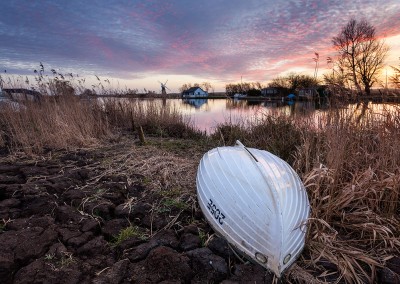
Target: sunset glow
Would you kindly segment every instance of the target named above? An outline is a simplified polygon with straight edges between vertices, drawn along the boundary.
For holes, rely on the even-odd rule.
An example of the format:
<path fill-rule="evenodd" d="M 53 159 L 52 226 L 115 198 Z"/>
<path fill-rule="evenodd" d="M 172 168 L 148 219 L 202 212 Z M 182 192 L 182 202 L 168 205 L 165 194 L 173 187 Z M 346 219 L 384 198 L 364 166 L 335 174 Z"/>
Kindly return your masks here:
<path fill-rule="evenodd" d="M 183 83 L 210 82 L 217 92 L 223 90 L 226 83 L 245 81 L 258 81 L 265 85 L 270 79 L 292 72 L 312 75 L 314 71 L 314 51 L 320 54 L 319 76 L 328 71 L 326 57 L 335 55 L 331 40 L 351 18 L 365 19 L 376 27 L 378 35 L 384 39 L 390 48 L 386 70 L 399 65 L 400 49 L 400 2 L 396 0 L 365 0 L 343 1 L 335 0 L 287 1 L 257 0 L 189 1 L 183 0 L 163 1 L 159 0 L 143 1 L 39 1 L 17 0 L 3 2 L 0 12 L 0 68 L 10 75 L 32 75 L 42 61 L 47 71 L 53 68 L 62 73 L 72 72 L 90 80 L 96 75 L 110 79 L 113 87 L 120 86 L 159 91 L 158 81 L 168 80 L 168 87 L 176 93 Z"/>

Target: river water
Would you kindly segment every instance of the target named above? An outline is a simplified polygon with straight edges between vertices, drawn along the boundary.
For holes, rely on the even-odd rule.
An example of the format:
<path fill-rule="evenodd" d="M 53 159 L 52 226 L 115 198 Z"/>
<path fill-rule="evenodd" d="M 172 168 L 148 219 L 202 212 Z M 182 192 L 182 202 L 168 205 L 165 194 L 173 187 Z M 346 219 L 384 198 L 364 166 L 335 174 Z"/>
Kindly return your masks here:
<path fill-rule="evenodd" d="M 185 116 L 189 118 L 191 122 L 197 128 L 208 133 L 213 133 L 217 125 L 225 122 L 238 123 L 243 123 L 246 121 L 258 119 L 265 115 L 281 115 L 307 117 L 312 118 L 316 120 L 329 109 L 329 104 L 326 102 L 317 103 L 309 101 L 273 101 L 259 100 L 255 101 L 247 100 L 219 99 L 134 99 L 146 105 L 150 102 L 164 106 L 168 106 L 176 109 Z M 384 110 L 388 110 L 398 114 L 400 109 L 400 103 L 374 103 L 370 102 L 362 105 L 358 104 L 349 104 L 341 107 L 341 110 L 358 114 L 365 112 L 379 114 Z"/>

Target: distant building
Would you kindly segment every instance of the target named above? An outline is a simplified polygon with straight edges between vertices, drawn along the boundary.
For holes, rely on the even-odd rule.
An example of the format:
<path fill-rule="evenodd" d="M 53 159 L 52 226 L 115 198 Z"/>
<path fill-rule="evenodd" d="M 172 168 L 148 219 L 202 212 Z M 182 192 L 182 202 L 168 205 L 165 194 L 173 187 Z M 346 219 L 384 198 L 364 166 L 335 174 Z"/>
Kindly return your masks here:
<path fill-rule="evenodd" d="M 261 95 L 265 97 L 283 97 L 288 95 L 289 94 L 289 90 L 287 88 L 279 87 L 269 87 L 261 89 Z"/>
<path fill-rule="evenodd" d="M 192 87 L 182 92 L 182 97 L 185 98 L 192 98 L 203 97 L 207 97 L 208 95 L 208 93 L 200 88 L 201 87 Z"/>

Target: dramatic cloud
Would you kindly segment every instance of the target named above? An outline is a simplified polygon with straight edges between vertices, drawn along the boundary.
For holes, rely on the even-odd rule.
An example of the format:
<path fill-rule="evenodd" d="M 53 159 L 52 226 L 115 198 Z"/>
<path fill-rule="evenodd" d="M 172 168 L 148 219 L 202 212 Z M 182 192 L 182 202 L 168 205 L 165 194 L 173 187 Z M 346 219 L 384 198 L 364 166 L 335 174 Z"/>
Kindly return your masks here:
<path fill-rule="evenodd" d="M 320 52 L 322 69 L 325 64 L 326 57 L 333 55 L 331 40 L 352 17 L 367 20 L 376 27 L 379 35 L 388 38 L 400 35 L 400 4 L 398 0 L 355 0 L 351 1 L 327 0 L 250 0 L 188 1 L 184 0 L 110 1 L 40 1 L 16 0 L 3 2 L 0 12 L 0 68 L 19 74 L 28 74 L 42 62 L 48 67 L 86 75 L 95 74 L 124 79 L 142 78 L 136 84 L 146 84 L 137 88 L 149 87 L 160 78 L 176 78 L 170 85 L 177 88 L 188 78 L 211 81 L 222 86 L 226 82 L 239 80 L 241 76 L 247 80 L 266 81 L 284 72 L 295 71 L 312 72 L 314 65 L 312 58 L 315 52 Z M 390 50 L 398 55 L 400 50 Z"/>

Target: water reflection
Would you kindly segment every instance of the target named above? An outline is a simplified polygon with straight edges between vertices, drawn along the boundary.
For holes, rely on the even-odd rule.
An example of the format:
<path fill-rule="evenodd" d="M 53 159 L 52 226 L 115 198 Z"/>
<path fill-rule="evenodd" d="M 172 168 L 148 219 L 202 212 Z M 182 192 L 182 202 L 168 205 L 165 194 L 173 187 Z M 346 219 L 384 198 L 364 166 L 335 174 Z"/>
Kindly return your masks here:
<path fill-rule="evenodd" d="M 212 133 L 217 125 L 225 122 L 236 123 L 242 123 L 245 121 L 253 121 L 261 118 L 266 115 L 285 115 L 293 117 L 302 117 L 311 119 L 318 123 L 330 107 L 329 101 L 325 99 L 316 102 L 312 101 L 270 101 L 254 100 L 214 99 L 208 99 L 206 103 L 199 107 L 191 107 L 191 110 L 181 108 L 183 113 L 189 114 L 196 127 L 208 133 Z M 358 104 L 349 104 L 342 107 L 341 111 L 357 116 L 358 120 L 362 119 L 365 115 L 372 114 L 377 114 L 381 113 L 383 109 L 395 112 L 400 109 L 400 104 L 376 103 L 369 102 Z M 178 103 L 177 107 L 180 108 Z"/>
<path fill-rule="evenodd" d="M 181 100 L 183 101 L 182 102 L 186 104 L 188 104 L 196 108 L 197 109 L 202 108 L 200 107 L 204 105 L 205 104 L 206 104 L 208 99 L 190 99 L 186 98 Z"/>
<path fill-rule="evenodd" d="M 227 101 L 226 99 L 226 109 L 240 109 L 247 108 L 250 106 L 247 104 L 247 100 L 232 99 L 228 99 Z"/>
<path fill-rule="evenodd" d="M 278 101 L 231 99 L 208 99 L 204 105 L 194 100 L 182 100 L 181 102 L 182 106 L 177 105 L 177 107 L 190 116 L 196 127 L 208 133 L 212 133 L 217 125 L 225 122 L 234 123 L 243 123 L 247 121 L 252 121 L 260 119 L 266 115 L 287 115 L 289 116 L 313 114 L 316 110 L 315 104 L 311 102 Z M 185 106 L 191 105 L 190 110 Z"/>

